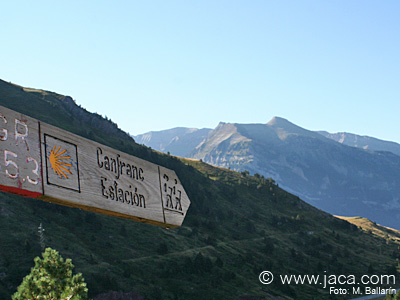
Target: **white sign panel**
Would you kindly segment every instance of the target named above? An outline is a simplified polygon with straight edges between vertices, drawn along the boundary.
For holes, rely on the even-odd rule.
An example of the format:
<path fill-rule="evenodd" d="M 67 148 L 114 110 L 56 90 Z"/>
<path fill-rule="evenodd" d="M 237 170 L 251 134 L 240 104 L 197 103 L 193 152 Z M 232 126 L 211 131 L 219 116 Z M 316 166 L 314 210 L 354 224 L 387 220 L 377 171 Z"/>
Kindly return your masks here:
<path fill-rule="evenodd" d="M 105 214 L 127 218 L 146 223 L 167 227 L 176 227 L 181 225 L 191 202 L 174 171 L 168 169 L 81 137 L 0 106 L 0 155 L 4 157 L 3 164 L 0 164 L 0 189 L 4 191 L 41 199 L 69 206 L 81 208 Z"/>

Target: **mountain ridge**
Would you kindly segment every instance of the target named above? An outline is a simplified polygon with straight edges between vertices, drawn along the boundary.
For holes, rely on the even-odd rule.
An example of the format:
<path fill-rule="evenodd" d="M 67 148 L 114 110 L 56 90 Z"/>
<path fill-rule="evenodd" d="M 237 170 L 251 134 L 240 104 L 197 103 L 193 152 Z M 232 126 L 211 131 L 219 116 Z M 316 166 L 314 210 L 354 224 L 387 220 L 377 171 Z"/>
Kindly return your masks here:
<path fill-rule="evenodd" d="M 348 143 L 340 143 L 333 138 L 317 132 L 304 129 L 283 118 L 275 117 L 265 124 L 255 124 L 221 123 L 203 140 L 189 153 L 187 157 L 199 159 L 214 165 L 233 169 L 241 172 L 246 170 L 253 174 L 257 173 L 274 179 L 281 186 L 292 193 L 297 195 L 314 205 L 331 213 L 349 215 L 361 214 L 373 220 L 381 222 L 392 227 L 398 228 L 398 219 L 385 223 L 385 215 L 392 209 L 400 209 L 400 196 L 396 189 L 400 181 L 400 176 L 396 170 L 400 165 L 400 157 L 391 152 L 383 151 L 377 148 L 380 143 L 375 143 L 376 151 L 355 147 Z"/>
<path fill-rule="evenodd" d="M 0 299 L 8 299 L 32 266 L 34 257 L 40 255 L 41 249 L 36 230 L 41 223 L 45 229 L 46 245 L 56 249 L 66 258 L 71 258 L 78 272 L 82 272 L 88 285 L 90 297 L 114 291 L 133 292 L 138 293 L 146 299 L 242 299 L 251 297 L 257 299 L 274 299 L 278 296 L 285 299 L 343 299 L 315 285 L 288 286 L 276 283 L 264 287 L 258 280 L 261 271 L 270 270 L 277 276 L 281 274 L 321 274 L 328 269 L 331 274 L 369 274 L 371 268 L 380 274 L 396 274 L 396 263 L 394 255 L 399 255 L 396 241 L 367 234 L 345 221 L 336 219 L 332 215 L 315 208 L 280 188 L 270 179 L 215 167 L 198 160 L 179 158 L 158 152 L 136 143 L 113 122 L 83 109 L 73 101 L 64 101 L 65 97 L 54 93 L 27 92 L 0 81 L 0 104 L 38 119 L 127 153 L 174 170 L 180 179 L 192 202 L 182 227 L 168 230 L 152 226 L 9 194 L 0 193 Z M 376 244 L 382 244 L 380 253 L 376 252 Z"/>
<path fill-rule="evenodd" d="M 359 135 L 352 133 L 345 132 L 331 133 L 324 131 L 317 131 L 322 135 L 333 140 L 346 145 L 358 148 L 361 148 L 365 150 L 380 151 L 388 151 L 400 156 L 400 144 L 390 141 L 383 140 L 368 136 L 364 135 Z"/>
<path fill-rule="evenodd" d="M 153 131 L 146 133 L 134 136 L 132 137 L 140 144 L 144 144 L 149 147 L 165 153 L 171 152 L 175 155 L 184 157 L 198 144 L 198 140 L 201 140 L 205 138 L 211 130 L 207 128 L 198 129 L 194 128 L 176 127 L 171 129 L 160 131 L 162 132 Z"/>

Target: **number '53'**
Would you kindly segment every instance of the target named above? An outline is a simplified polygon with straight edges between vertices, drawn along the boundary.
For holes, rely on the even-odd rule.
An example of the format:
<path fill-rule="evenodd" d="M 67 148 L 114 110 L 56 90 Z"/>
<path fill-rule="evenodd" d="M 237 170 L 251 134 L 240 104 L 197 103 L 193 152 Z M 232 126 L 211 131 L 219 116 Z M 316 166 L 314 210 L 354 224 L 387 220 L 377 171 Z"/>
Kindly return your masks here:
<path fill-rule="evenodd" d="M 8 178 L 14 179 L 18 179 L 20 176 L 20 169 L 17 163 L 21 160 L 18 158 L 18 154 L 12 151 L 8 150 L 4 150 L 4 159 L 5 173 Z M 29 151 L 29 147 L 27 139 L 28 135 L 28 127 L 26 123 L 20 120 L 15 119 L 15 129 L 14 133 L 15 141 L 16 146 L 20 145 L 27 148 Z M 39 165 L 36 159 L 30 156 L 29 156 L 21 162 L 27 163 L 30 167 L 33 175 L 27 175 L 26 179 L 30 184 L 37 185 L 39 181 Z M 3 127 L 0 131 L 0 143 L 9 140 L 9 130 Z M 2 121 L 7 128 L 8 121 L 4 115 L 0 113 L 0 121 Z M 25 182 L 25 178 L 21 179 Z"/>

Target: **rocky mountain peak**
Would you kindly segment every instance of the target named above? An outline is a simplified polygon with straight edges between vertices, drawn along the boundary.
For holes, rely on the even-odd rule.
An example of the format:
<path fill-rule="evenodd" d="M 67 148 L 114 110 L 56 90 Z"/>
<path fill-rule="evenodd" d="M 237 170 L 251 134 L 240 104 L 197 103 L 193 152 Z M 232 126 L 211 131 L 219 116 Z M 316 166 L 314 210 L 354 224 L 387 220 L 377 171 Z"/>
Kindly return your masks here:
<path fill-rule="evenodd" d="M 275 116 L 267 123 L 267 125 L 272 126 L 281 127 L 292 126 L 295 125 L 286 119 L 281 117 Z"/>

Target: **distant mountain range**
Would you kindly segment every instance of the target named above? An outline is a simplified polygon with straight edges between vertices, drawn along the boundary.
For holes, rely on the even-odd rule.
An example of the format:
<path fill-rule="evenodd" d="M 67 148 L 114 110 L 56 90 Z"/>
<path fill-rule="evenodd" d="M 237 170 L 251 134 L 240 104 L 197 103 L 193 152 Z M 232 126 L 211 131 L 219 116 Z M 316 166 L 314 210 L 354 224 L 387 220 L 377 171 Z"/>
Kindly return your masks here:
<path fill-rule="evenodd" d="M 323 274 L 324 270 L 337 277 L 341 274 L 396 274 L 396 258 L 400 258 L 399 234 L 360 218 L 346 218 L 349 222 L 334 217 L 308 204 L 277 186 L 272 180 L 213 166 L 197 160 L 177 158 L 157 152 L 136 143 L 112 121 L 82 108 L 70 97 L 43 90 L 29 89 L 0 80 L 0 105 L 30 116 L 63 129 L 175 171 L 180 179 L 192 202 L 182 227 L 168 230 L 154 226 L 45 202 L 34 199 L 0 192 L 0 299 L 9 299 L 32 267 L 33 259 L 42 252 L 36 229 L 41 223 L 45 229 L 45 246 L 55 248 L 66 258 L 71 258 L 78 272 L 82 272 L 89 290 L 89 297 L 97 300 L 135 297 L 145 299 L 183 299 L 187 300 L 210 299 L 260 299 L 277 300 L 342 299 L 342 295 L 330 295 L 330 290 L 314 284 L 284 285 L 275 280 L 269 287 L 258 281 L 261 271 L 268 270 L 275 274 Z M 235 141 L 244 149 L 257 150 L 255 146 L 271 138 L 271 149 L 266 148 L 254 157 L 268 156 L 274 150 L 280 155 L 289 156 L 286 152 L 278 153 L 297 135 L 265 125 L 220 124 L 219 128 L 209 132 L 204 143 L 197 150 L 194 145 L 192 151 L 208 149 L 211 137 L 216 147 L 226 147 L 226 153 L 235 152 Z M 298 131 L 298 140 L 303 141 L 302 133 L 310 135 L 303 143 L 309 143 L 315 134 L 293 127 L 292 131 Z M 197 130 L 181 130 L 187 137 L 178 136 L 180 140 L 196 138 Z M 14 120 L 1 119 L 1 129 L 13 130 Z M 337 146 L 363 152 L 316 135 L 321 140 Z M 5 163 L 1 161 L 0 176 L 5 176 Z M 394 218 L 395 210 L 388 213 L 387 220 Z M 351 285 L 340 285 L 352 293 Z M 287 157 L 288 164 L 294 164 L 292 157 Z M 6 151 L 0 140 L 1 154 Z M 170 141 L 175 137 L 173 132 L 166 140 Z M 216 151 L 214 157 L 226 155 Z M 179 144 L 175 138 L 170 146 Z M 255 141 L 258 134 L 263 141 Z M 268 131 L 271 137 L 263 137 Z M 304 176 L 309 176 L 305 167 Z"/>
<path fill-rule="evenodd" d="M 136 141 L 158 150 L 180 156 L 199 159 L 214 165 L 240 171 L 247 170 L 251 173 L 273 178 L 279 185 L 315 206 L 334 214 L 350 216 L 363 216 L 390 227 L 399 228 L 400 204 L 400 144 L 384 141 L 375 138 L 347 133 L 332 134 L 324 131 L 310 131 L 300 127 L 283 118 L 275 117 L 266 124 L 247 124 L 221 123 L 214 129 L 204 129 L 200 130 L 181 128 L 149 133 L 134 137 Z"/>
<path fill-rule="evenodd" d="M 334 140 L 338 142 L 349 146 L 376 151 L 388 151 L 400 156 L 400 144 L 394 142 L 382 140 L 367 136 L 362 136 L 350 133 L 340 132 L 342 133 L 329 133 L 325 131 L 319 131 L 319 133 L 326 137 Z"/>
<path fill-rule="evenodd" d="M 145 145 L 154 149 L 165 153 L 169 152 L 174 155 L 183 157 L 187 157 L 200 142 L 206 138 L 211 130 L 207 128 L 201 129 L 190 128 L 180 127 L 175 128 L 161 131 L 153 131 L 143 134 L 134 137 L 137 142 Z"/>

